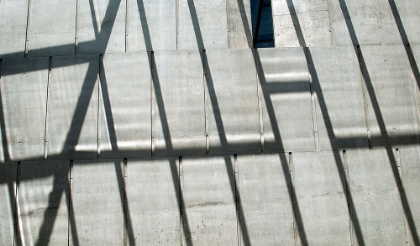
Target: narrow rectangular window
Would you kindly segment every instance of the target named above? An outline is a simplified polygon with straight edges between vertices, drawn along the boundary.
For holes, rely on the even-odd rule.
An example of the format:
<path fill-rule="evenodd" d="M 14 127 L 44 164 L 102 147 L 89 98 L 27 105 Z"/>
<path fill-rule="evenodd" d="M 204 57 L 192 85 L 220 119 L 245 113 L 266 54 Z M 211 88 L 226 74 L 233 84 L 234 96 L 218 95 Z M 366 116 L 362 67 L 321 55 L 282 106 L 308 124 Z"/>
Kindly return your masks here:
<path fill-rule="evenodd" d="M 251 0 L 251 14 L 252 20 L 253 40 L 253 44 L 255 48 L 274 47 L 274 39 L 273 22 L 271 4 L 271 0 Z"/>

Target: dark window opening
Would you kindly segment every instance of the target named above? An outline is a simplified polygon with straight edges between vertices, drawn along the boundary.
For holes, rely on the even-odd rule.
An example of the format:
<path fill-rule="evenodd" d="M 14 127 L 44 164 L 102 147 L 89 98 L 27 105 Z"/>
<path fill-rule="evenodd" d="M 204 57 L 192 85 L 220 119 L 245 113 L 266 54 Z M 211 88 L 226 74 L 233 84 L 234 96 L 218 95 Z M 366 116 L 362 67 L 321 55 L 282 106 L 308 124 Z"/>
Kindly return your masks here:
<path fill-rule="evenodd" d="M 253 44 L 255 48 L 274 47 L 274 39 L 273 22 L 271 4 L 271 0 L 251 0 L 251 14 L 252 20 L 253 40 Z"/>

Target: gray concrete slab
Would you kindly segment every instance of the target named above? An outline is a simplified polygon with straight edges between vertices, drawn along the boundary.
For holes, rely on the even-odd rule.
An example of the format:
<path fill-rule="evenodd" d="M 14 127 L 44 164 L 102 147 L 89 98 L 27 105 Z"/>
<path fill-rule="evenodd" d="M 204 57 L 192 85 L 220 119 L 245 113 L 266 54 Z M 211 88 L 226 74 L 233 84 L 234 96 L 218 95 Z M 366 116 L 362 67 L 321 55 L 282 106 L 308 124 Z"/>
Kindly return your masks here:
<path fill-rule="evenodd" d="M 156 73 L 154 77 L 153 114 L 153 133 L 155 150 L 154 154 L 158 156 L 191 155 L 205 154 L 206 150 L 206 142 L 204 100 L 204 94 L 203 71 L 200 56 L 197 51 L 178 51 L 176 52 L 156 52 L 155 57 Z"/>
<path fill-rule="evenodd" d="M 293 24 L 293 20 L 296 16 L 296 14 L 285 14 L 283 15 L 273 15 L 273 25 L 274 37 L 275 47 L 298 47 L 302 46 L 299 43 L 298 36 L 296 32 L 296 30 Z"/>
<path fill-rule="evenodd" d="M 44 158 L 46 108 L 47 100 L 48 72 L 48 68 L 49 62 L 48 58 L 24 58 L 20 59 L 5 59 L 2 64 L 2 69 L 11 75 L 1 77 L 1 94 L 3 115 L 5 123 L 8 148 L 8 152 L 11 160 L 40 159 Z"/>
<path fill-rule="evenodd" d="M 317 127 L 319 146 L 321 150 L 337 149 L 342 148 L 359 148 L 368 147 L 368 138 L 365 114 L 362 84 L 362 76 L 360 72 L 358 60 L 353 47 L 349 46 L 337 46 L 333 47 L 311 47 L 310 50 L 313 62 L 314 72 L 317 78 L 314 82 Z"/>
<path fill-rule="evenodd" d="M 2 197 L 2 201 L 0 204 L 0 245 L 13 245 L 15 242 L 14 216 L 16 210 L 15 205 L 16 184 L 17 172 L 17 163 L 0 163 L 0 197 Z"/>
<path fill-rule="evenodd" d="M 3 33 L 0 37 L 0 58 L 13 57 L 24 57 L 26 38 L 26 33 L 28 9 L 28 0 L 9 0 L 0 2 L 0 33 Z"/>
<path fill-rule="evenodd" d="M 86 53 L 97 53 L 101 54 L 108 53 L 121 53 L 125 52 L 125 31 L 126 9 L 126 1 L 116 0 L 107 1 L 103 0 L 97 1 L 78 1 L 77 16 L 77 48 L 76 52 L 79 54 Z"/>
<path fill-rule="evenodd" d="M 251 20 L 250 1 L 244 0 L 227 0 L 227 10 L 229 42 L 229 49 L 236 49 L 247 48 L 252 47 L 252 27 Z"/>
<path fill-rule="evenodd" d="M 70 239 L 70 245 L 122 245 L 124 240 L 124 223 L 123 200 L 124 195 L 123 172 L 122 160 L 105 160 L 103 161 L 75 161 L 73 167 L 71 176 L 72 180 L 72 193 L 74 217 L 75 217 L 75 227 L 77 230 L 78 244 Z"/>
<path fill-rule="evenodd" d="M 101 72 L 101 80 L 100 101 L 102 102 L 100 113 L 100 157 L 118 157 L 122 158 L 133 157 L 146 157 L 151 155 L 151 77 L 148 53 L 136 53 L 134 54 L 106 54 L 103 58 L 103 69 Z"/>
<path fill-rule="evenodd" d="M 399 151 L 400 155 L 401 165 L 401 178 L 410 211 L 415 225 L 417 229 L 415 233 L 420 236 L 420 198 L 418 195 L 420 187 L 420 181 L 418 177 L 420 176 L 420 150 L 417 146 L 412 148 L 404 148 Z M 410 237 L 410 245 L 415 245 L 414 241 L 412 237 L 411 233 L 409 233 Z"/>
<path fill-rule="evenodd" d="M 351 245 L 350 226 L 350 220 L 345 193 L 341 180 L 337 165 L 333 152 L 301 152 L 293 153 L 292 158 L 292 163 L 293 177 L 297 202 L 301 212 L 302 220 L 308 244 L 311 245 Z M 337 153 L 341 158 L 341 154 Z"/>
<path fill-rule="evenodd" d="M 228 49 L 228 35 L 227 12 L 226 10 L 227 4 L 226 0 L 212 0 L 214 1 L 198 0 L 193 1 L 189 0 L 179 0 L 179 20 L 178 48 L 182 50 L 188 50 L 205 49 L 209 50 L 222 49 Z M 199 47 L 199 44 L 203 44 L 205 47 Z"/>
<path fill-rule="evenodd" d="M 208 95 L 206 95 L 206 111 L 208 122 L 208 129 L 210 152 L 211 154 L 224 153 L 259 153 L 261 150 L 261 143 L 258 101 L 257 80 L 255 65 L 251 50 L 239 50 L 207 51 L 208 68 L 207 75 Z"/>
<path fill-rule="evenodd" d="M 231 186 L 231 182 L 234 182 L 233 172 L 229 174 L 228 169 L 233 170 L 233 159 L 230 155 L 225 157 L 187 158 L 183 158 L 181 164 L 181 188 L 183 192 L 184 203 L 190 231 L 183 235 L 183 245 L 187 245 L 185 241 L 189 241 L 193 245 L 236 245 L 238 240 L 237 227 L 237 220 L 235 208 L 235 196 L 234 191 Z"/>
<path fill-rule="evenodd" d="M 294 245 L 294 221 L 292 204 L 288 192 L 288 186 L 292 186 L 286 182 L 282 165 L 289 165 L 286 163 L 281 163 L 279 155 L 274 154 L 272 155 L 238 155 L 237 160 L 238 169 L 237 173 L 239 193 L 241 200 L 241 205 L 243 212 L 245 218 L 240 218 L 246 223 L 249 239 L 251 245 Z M 245 245 L 242 237 L 241 245 Z"/>
<path fill-rule="evenodd" d="M 23 236 L 23 245 L 66 245 L 68 241 L 69 224 L 68 201 L 65 194 L 69 192 L 69 183 L 68 176 L 70 168 L 70 160 L 56 161 L 22 162 L 20 168 L 20 177 L 18 194 L 19 198 L 19 219 L 21 223 L 22 231 L 20 232 Z"/>
<path fill-rule="evenodd" d="M 97 130 L 98 96 L 98 81 L 99 58 L 97 55 L 85 56 L 58 57 L 53 57 L 52 62 L 52 69 L 50 77 L 49 89 L 47 131 L 48 148 L 47 150 L 48 158 L 72 159 L 89 158 L 95 158 L 97 155 Z"/>
<path fill-rule="evenodd" d="M 64 55 L 70 55 L 74 53 L 75 48 L 76 0 L 50 1 L 45 1 L 35 0 L 31 2 L 29 17 L 27 44 L 28 50 L 28 56 L 41 56 Z"/>
<path fill-rule="evenodd" d="M 310 76 L 306 60 L 303 49 L 299 48 L 277 48 L 275 49 L 259 49 L 257 54 L 262 66 L 262 70 L 259 74 L 261 83 L 261 91 L 260 95 L 262 104 L 263 134 L 264 138 L 264 152 L 293 151 L 304 151 L 315 150 L 315 146 L 314 131 L 312 119 L 312 106 L 310 88 Z M 281 139 L 276 139 L 276 136 L 279 131 Z M 265 101 L 266 97 L 269 101 Z"/>
<path fill-rule="evenodd" d="M 154 1 L 134 0 L 127 0 L 127 52 L 150 51 L 177 50 L 177 22 L 176 17 L 177 5 L 175 0 Z M 146 47 L 150 45 L 152 47 Z"/>
<path fill-rule="evenodd" d="M 372 142 L 373 146 L 378 146 L 386 144 L 391 144 L 396 145 L 403 144 L 413 144 L 418 143 L 419 125 L 419 121 L 415 104 L 414 94 L 413 90 L 414 84 L 412 73 L 404 47 L 401 45 L 388 45 L 384 46 L 361 46 L 361 51 L 363 55 L 373 88 L 374 100 L 376 99 L 379 108 L 366 96 L 367 100 L 368 126 L 373 139 Z M 384 132 L 392 139 L 384 138 Z"/>
<path fill-rule="evenodd" d="M 132 222 L 135 241 L 138 245 L 181 245 L 181 229 L 179 205 L 179 189 L 178 158 L 166 158 L 164 159 L 129 159 L 127 166 L 127 198 L 130 215 L 129 216 Z M 174 175 L 177 179 L 175 184 L 173 179 Z"/>
<path fill-rule="evenodd" d="M 286 0 L 272 0 L 272 7 L 273 15 L 280 15 L 294 13 L 302 13 L 311 12 L 324 11 L 328 10 L 328 0 L 294 0 L 290 1 Z M 289 6 L 293 6 L 294 8 L 289 9 Z"/>
<path fill-rule="evenodd" d="M 395 1 L 395 5 L 397 6 L 397 10 L 399 15 L 401 19 L 402 25 L 403 26 L 410 44 L 420 44 L 420 30 L 418 27 L 418 23 L 420 23 L 420 15 L 418 9 L 420 9 L 420 2 L 417 0 L 408 0 L 404 1 Z"/>
<path fill-rule="evenodd" d="M 385 149 L 379 148 L 378 149 L 352 150 L 347 151 L 347 156 L 349 183 L 350 191 L 352 195 L 355 210 L 365 245 L 406 245 L 406 232 L 403 209 L 396 181 L 392 169 L 391 165 L 398 165 L 392 160 L 396 160 L 396 155 L 392 151 L 389 157 Z"/>

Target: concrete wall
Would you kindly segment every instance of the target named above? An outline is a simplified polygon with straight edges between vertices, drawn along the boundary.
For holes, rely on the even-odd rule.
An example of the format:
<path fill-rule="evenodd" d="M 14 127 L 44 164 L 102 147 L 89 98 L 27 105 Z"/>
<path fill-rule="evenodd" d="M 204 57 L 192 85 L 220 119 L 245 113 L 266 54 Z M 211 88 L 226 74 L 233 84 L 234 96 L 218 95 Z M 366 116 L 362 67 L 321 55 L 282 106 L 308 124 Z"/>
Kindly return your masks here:
<path fill-rule="evenodd" d="M 0 5 L 0 208 L 0 245 L 323 245 L 420 245 L 420 208 L 418 175 L 420 171 L 420 27 L 419 0 L 396 1 L 388 0 L 351 1 L 341 0 L 272 0 L 275 48 L 252 49 L 250 4 L 248 0 L 176 0 L 150 1 L 136 0 L 80 1 L 1 0 Z"/>

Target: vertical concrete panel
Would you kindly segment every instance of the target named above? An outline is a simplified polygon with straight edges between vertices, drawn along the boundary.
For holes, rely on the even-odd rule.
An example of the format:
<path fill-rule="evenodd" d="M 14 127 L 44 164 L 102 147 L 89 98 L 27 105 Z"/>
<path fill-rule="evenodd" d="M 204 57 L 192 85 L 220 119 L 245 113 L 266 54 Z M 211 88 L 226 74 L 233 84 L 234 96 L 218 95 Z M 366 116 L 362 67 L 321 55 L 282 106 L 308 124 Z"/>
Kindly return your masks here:
<path fill-rule="evenodd" d="M 227 0 L 227 10 L 229 42 L 229 48 L 233 49 L 248 48 L 252 46 L 252 27 L 251 22 L 250 1 L 246 0 Z"/>
<path fill-rule="evenodd" d="M 297 200 L 301 213 L 304 228 L 307 239 L 309 245 L 351 245 L 350 236 L 349 216 L 346 199 L 341 180 L 345 178 L 340 176 L 337 165 L 333 152 L 303 152 L 299 153 L 294 153 L 292 157 L 294 182 Z M 341 157 L 340 153 L 335 153 Z"/>
<path fill-rule="evenodd" d="M 366 124 L 363 93 L 362 86 L 362 76 L 360 72 L 358 61 L 353 47 L 336 46 L 334 47 L 314 47 L 309 49 L 312 57 L 314 70 L 312 74 L 316 76 L 318 80 L 314 80 L 314 88 L 316 95 L 316 111 L 318 132 L 319 146 L 321 150 L 344 148 L 368 147 L 367 128 Z"/>
<path fill-rule="evenodd" d="M 0 58 L 13 57 L 24 57 L 26 36 L 26 32 L 28 8 L 28 0 L 7 0 L 0 2 L 0 33 L 3 33 L 0 37 Z"/>
<path fill-rule="evenodd" d="M 264 147 L 264 152 L 292 151 L 303 150 L 315 150 L 315 143 L 313 130 L 311 97 L 310 90 L 310 77 L 305 56 L 302 49 L 298 48 L 278 48 L 276 49 L 259 49 L 257 55 L 262 67 L 259 73 L 261 84 L 261 93 L 263 125 Z M 281 134 L 281 139 L 276 139 L 276 132 Z"/>
<path fill-rule="evenodd" d="M 420 182 L 419 178 L 420 176 L 420 150 L 417 146 L 412 148 L 406 148 L 400 149 L 401 169 L 402 182 L 410 211 L 415 225 L 417 229 L 414 233 L 420 236 L 420 196 L 419 198 Z M 410 232 L 410 245 L 415 245 Z"/>
<path fill-rule="evenodd" d="M 199 53 L 196 51 L 182 51 L 178 52 L 155 52 L 155 62 L 157 74 L 154 77 L 154 87 L 153 124 L 155 147 L 155 154 L 160 156 L 187 155 L 205 154 L 206 149 L 205 116 L 204 109 L 204 94 L 203 71 Z"/>
<path fill-rule="evenodd" d="M 79 242 L 70 242 L 71 245 L 123 245 L 124 230 L 123 193 L 124 193 L 123 172 L 122 162 L 119 160 L 108 160 L 106 161 L 75 161 L 72 172 L 72 190 L 73 208 L 75 220 L 75 228 L 77 228 L 77 234 Z"/>
<path fill-rule="evenodd" d="M 51 1 L 39 0 L 31 0 L 28 34 L 28 56 L 40 56 L 63 55 L 69 55 L 74 53 L 75 46 L 76 0 Z"/>
<path fill-rule="evenodd" d="M 283 170 L 282 165 L 289 165 L 286 163 L 281 163 L 278 155 L 248 155 L 240 156 L 240 154 L 237 158 L 238 166 L 238 184 L 244 218 L 240 218 L 245 222 L 251 245 L 294 245 L 294 232 L 292 204 L 288 192 L 288 187 L 293 184 L 287 184 Z M 242 245 L 246 245 L 242 240 Z"/>
<path fill-rule="evenodd" d="M 413 88 L 413 78 L 412 74 L 406 53 L 402 45 L 389 45 L 385 46 L 361 46 L 361 50 L 366 64 L 367 71 L 362 71 L 368 73 L 372 84 L 372 90 L 368 87 L 368 93 L 376 97 L 372 98 L 367 97 L 368 104 L 367 108 L 368 112 L 368 127 L 371 132 L 373 145 L 394 144 L 405 144 L 418 143 L 419 126 L 419 122 L 415 104 Z M 388 139 L 384 134 L 385 132 L 392 139 Z M 375 106 L 376 102 L 379 107 Z"/>
<path fill-rule="evenodd" d="M 251 50 L 226 50 L 222 51 L 207 51 L 208 64 L 207 77 L 208 94 L 206 97 L 206 110 L 208 121 L 208 130 L 210 149 L 210 153 L 214 154 L 219 153 L 259 153 L 261 149 L 259 122 L 258 96 L 256 80 L 256 72 L 255 65 Z"/>
<path fill-rule="evenodd" d="M 137 53 L 135 54 L 106 54 L 103 59 L 103 69 L 101 72 L 101 99 L 102 103 L 100 113 L 101 120 L 100 157 L 127 157 L 150 156 L 151 152 L 151 77 L 149 61 L 147 53 Z"/>
<path fill-rule="evenodd" d="M 391 151 L 390 156 L 386 149 L 363 150 L 355 150 L 347 151 L 347 157 L 349 181 L 350 190 L 353 198 L 354 206 L 357 215 L 358 223 L 361 229 L 365 245 L 406 245 L 406 231 L 404 221 L 404 214 L 399 192 L 392 168 L 396 168 L 396 155 Z"/>
<path fill-rule="evenodd" d="M 69 192 L 69 184 L 68 175 L 71 162 L 67 161 L 50 161 L 28 162 L 22 162 L 21 165 L 19 189 L 19 200 L 20 220 L 21 222 L 24 245 L 67 245 L 68 241 L 68 223 L 69 219 L 68 210 L 68 203 L 66 199 L 66 193 Z"/>
<path fill-rule="evenodd" d="M 4 246 L 11 245 L 15 243 L 14 219 L 15 209 L 15 195 L 17 172 L 17 167 L 16 163 L 0 163 L 0 197 L 2 197 L 2 202 L 0 202 L 0 245 Z"/>
<path fill-rule="evenodd" d="M 80 158 L 95 158 L 97 155 L 97 123 L 98 101 L 98 85 L 97 83 L 99 64 L 97 55 L 87 56 L 55 57 L 52 60 L 52 68 L 49 89 L 48 114 L 47 130 L 48 148 L 48 158 L 59 158 L 63 159 Z"/>
<path fill-rule="evenodd" d="M 183 235 L 184 246 L 188 240 L 193 245 L 237 245 L 237 221 L 235 208 L 234 191 L 231 185 L 234 180 L 233 172 L 231 173 L 227 170 L 233 170 L 233 160 L 229 155 L 224 157 L 190 158 L 183 158 L 181 175 L 184 203 L 190 231 L 187 231 L 187 235 Z"/>
<path fill-rule="evenodd" d="M 408 0 L 404 1 L 394 1 L 397 8 L 397 11 L 401 19 L 402 25 L 403 26 L 410 44 L 420 44 L 420 30 L 418 27 L 418 23 L 420 23 L 420 14 L 418 10 L 420 7 L 420 1 L 416 0 Z"/>
<path fill-rule="evenodd" d="M 122 0 L 112 0 L 108 1 L 104 0 L 98 0 L 94 1 L 78 1 L 77 18 L 77 53 L 101 53 L 99 54 L 108 53 L 125 52 L 125 31 L 126 1 Z"/>
<path fill-rule="evenodd" d="M 5 122 L 8 147 L 8 151 L 11 159 L 16 160 L 40 158 L 44 158 L 44 144 L 48 78 L 48 67 L 49 63 L 48 58 L 31 58 L 27 59 L 4 59 L 1 69 L 10 75 L 2 76 L 1 87 L 1 94 L 4 118 Z"/>
<path fill-rule="evenodd" d="M 151 1 L 139 0 L 128 0 L 127 3 L 127 52 L 150 51 L 176 50 L 177 40 L 177 33 L 176 0 Z M 150 45 L 152 47 L 146 47 Z"/>
<path fill-rule="evenodd" d="M 215 0 L 211 1 L 201 0 L 179 0 L 179 28 L 178 45 L 180 50 L 188 50 L 205 49 L 209 50 L 220 49 L 228 49 L 228 37 L 227 14 L 226 7 L 227 5 L 226 0 Z M 200 43 L 204 45 L 204 47 L 200 47 Z M 198 35 L 199 32 L 201 36 Z"/>
<path fill-rule="evenodd" d="M 179 207 L 179 186 L 178 161 L 173 158 L 164 158 L 166 159 L 128 160 L 127 169 L 127 197 L 131 221 L 133 225 L 134 237 L 138 245 L 181 245 L 181 223 Z M 172 177 L 176 177 L 175 181 Z"/>

